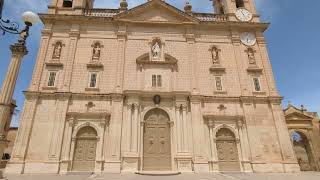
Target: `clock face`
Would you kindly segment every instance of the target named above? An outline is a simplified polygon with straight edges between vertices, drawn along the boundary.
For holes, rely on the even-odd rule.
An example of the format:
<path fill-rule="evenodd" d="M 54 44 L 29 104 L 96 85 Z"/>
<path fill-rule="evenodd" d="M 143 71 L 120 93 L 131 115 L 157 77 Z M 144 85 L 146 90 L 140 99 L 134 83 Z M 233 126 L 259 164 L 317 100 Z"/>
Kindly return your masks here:
<path fill-rule="evenodd" d="M 241 21 L 247 22 L 251 20 L 252 20 L 253 16 L 252 13 L 251 13 L 247 10 L 248 9 L 241 8 L 237 9 L 237 10 L 235 14 L 238 20 L 239 19 Z"/>
<path fill-rule="evenodd" d="M 240 35 L 240 39 L 243 44 L 248 46 L 252 46 L 255 45 L 256 41 L 256 37 L 254 33 L 249 32 L 245 32 Z"/>

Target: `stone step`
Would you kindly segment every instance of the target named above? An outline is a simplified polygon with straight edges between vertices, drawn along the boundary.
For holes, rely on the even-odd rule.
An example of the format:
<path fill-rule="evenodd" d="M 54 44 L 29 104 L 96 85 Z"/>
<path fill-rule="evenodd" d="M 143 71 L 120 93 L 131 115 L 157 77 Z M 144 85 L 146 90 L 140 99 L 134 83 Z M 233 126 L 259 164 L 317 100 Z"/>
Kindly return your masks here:
<path fill-rule="evenodd" d="M 181 172 L 173 171 L 141 171 L 134 173 L 140 175 L 155 176 L 170 176 L 177 175 L 181 174 Z"/>

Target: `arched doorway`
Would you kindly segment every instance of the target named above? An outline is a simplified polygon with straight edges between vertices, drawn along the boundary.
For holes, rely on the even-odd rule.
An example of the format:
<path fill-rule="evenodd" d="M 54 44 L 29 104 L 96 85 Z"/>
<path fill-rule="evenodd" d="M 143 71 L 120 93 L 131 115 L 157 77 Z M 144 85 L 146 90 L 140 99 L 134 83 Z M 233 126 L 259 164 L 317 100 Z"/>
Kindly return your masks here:
<path fill-rule="evenodd" d="M 170 122 L 168 114 L 164 111 L 160 109 L 153 109 L 148 112 L 145 116 L 144 120 L 145 120 L 144 132 L 143 153 L 143 171 L 165 171 L 172 170 L 171 163 L 171 139 L 170 126 L 169 122 Z"/>
<path fill-rule="evenodd" d="M 95 167 L 96 154 L 97 138 L 97 133 L 95 129 L 91 127 L 84 127 L 78 131 L 76 138 L 74 154 L 72 170 L 75 171 L 82 171 L 93 172 Z"/>
<path fill-rule="evenodd" d="M 221 171 L 240 171 L 240 166 L 238 152 L 236 139 L 234 133 L 230 130 L 226 128 L 221 128 L 216 134 L 216 142 L 218 157 L 219 163 L 218 163 L 220 172 Z"/>
<path fill-rule="evenodd" d="M 313 171 L 315 170 L 313 158 L 311 148 L 308 140 L 306 136 L 302 133 L 295 131 L 291 134 L 291 138 L 296 156 L 300 167 L 301 171 Z"/>

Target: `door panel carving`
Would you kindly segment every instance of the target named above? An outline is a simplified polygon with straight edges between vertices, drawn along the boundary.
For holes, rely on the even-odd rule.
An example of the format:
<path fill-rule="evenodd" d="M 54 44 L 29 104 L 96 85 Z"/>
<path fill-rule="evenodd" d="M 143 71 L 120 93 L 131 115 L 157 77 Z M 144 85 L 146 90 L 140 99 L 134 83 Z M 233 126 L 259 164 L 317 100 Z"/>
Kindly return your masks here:
<path fill-rule="evenodd" d="M 171 147 L 169 119 L 168 115 L 163 111 L 159 109 L 154 109 L 146 114 L 145 122 L 146 121 L 144 132 L 144 142 L 143 165 L 143 170 L 150 171 L 160 171 L 171 170 Z"/>
<path fill-rule="evenodd" d="M 75 171 L 90 171 L 88 172 L 94 171 L 95 165 L 96 154 L 97 138 L 97 134 L 95 130 L 93 128 L 89 127 L 85 127 L 80 130 L 77 135 L 74 153 L 73 166 L 72 170 Z"/>
<path fill-rule="evenodd" d="M 219 166 L 219 170 L 222 171 L 240 171 L 240 167 L 239 160 L 237 145 L 236 140 L 234 135 L 230 130 L 226 129 L 220 129 L 217 134 L 217 138 L 216 145 L 218 154 Z"/>

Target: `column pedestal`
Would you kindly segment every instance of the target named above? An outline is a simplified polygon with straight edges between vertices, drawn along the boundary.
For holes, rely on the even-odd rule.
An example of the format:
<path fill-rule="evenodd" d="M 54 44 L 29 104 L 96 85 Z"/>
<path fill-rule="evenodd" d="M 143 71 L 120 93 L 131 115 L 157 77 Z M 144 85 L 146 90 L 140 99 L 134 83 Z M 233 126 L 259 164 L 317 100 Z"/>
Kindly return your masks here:
<path fill-rule="evenodd" d="M 193 172 L 192 169 L 192 155 L 189 153 L 178 153 L 175 158 L 176 162 L 177 162 L 178 172 Z"/>
<path fill-rule="evenodd" d="M 120 171 L 125 172 L 133 172 L 133 173 L 138 171 L 139 169 L 139 159 L 140 161 L 139 155 L 138 153 L 128 152 L 129 153 L 124 153 L 122 156 L 122 170 Z"/>

